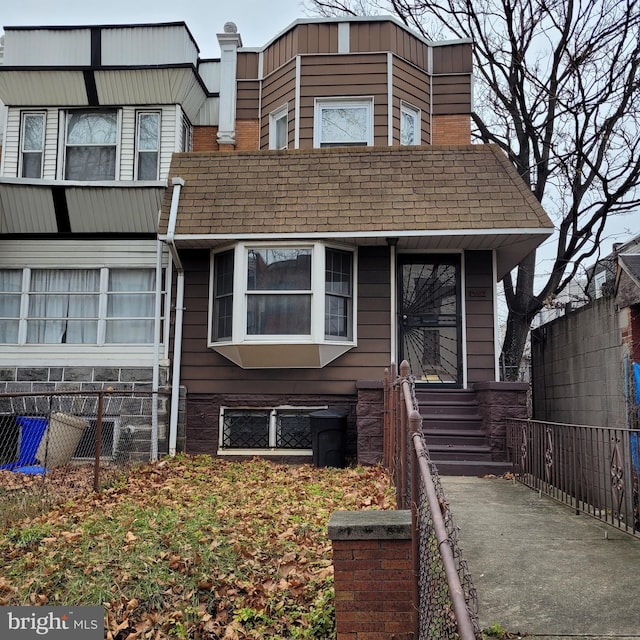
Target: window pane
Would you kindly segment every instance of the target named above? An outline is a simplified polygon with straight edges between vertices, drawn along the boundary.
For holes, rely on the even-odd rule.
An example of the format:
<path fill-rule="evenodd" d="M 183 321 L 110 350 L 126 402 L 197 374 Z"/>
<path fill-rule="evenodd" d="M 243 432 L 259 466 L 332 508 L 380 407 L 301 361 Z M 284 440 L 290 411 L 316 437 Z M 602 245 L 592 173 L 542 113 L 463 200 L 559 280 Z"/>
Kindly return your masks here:
<path fill-rule="evenodd" d="M 154 290 L 155 286 L 155 271 L 152 269 L 119 269 L 115 268 L 110 270 L 109 275 L 109 292 L 149 292 Z"/>
<path fill-rule="evenodd" d="M 158 180 L 158 154 L 154 152 L 146 152 L 138 154 L 137 180 Z"/>
<path fill-rule="evenodd" d="M 22 170 L 21 177 L 27 178 L 38 179 L 42 177 L 42 153 L 37 153 L 32 152 L 28 153 L 24 153 L 22 157 Z"/>
<path fill-rule="evenodd" d="M 326 254 L 326 266 L 325 271 L 326 279 L 326 291 L 332 293 L 347 295 L 351 295 L 352 254 L 348 252 L 327 249 Z"/>
<path fill-rule="evenodd" d="M 41 114 L 24 115 L 23 142 L 22 147 L 24 151 L 42 151 L 43 147 L 44 121 L 44 116 Z"/>
<path fill-rule="evenodd" d="M 247 334 L 252 335 L 309 335 L 311 330 L 311 295 L 266 295 L 254 294 L 247 297 Z"/>
<path fill-rule="evenodd" d="M 18 343 L 19 322 L 21 298 L 22 270 L 0 270 L 0 343 L 9 344 L 14 344 Z"/>
<path fill-rule="evenodd" d="M 4 294 L 0 293 L 0 317 L 8 318 L 9 317 L 19 317 L 20 311 L 20 302 L 21 298 L 19 294 Z"/>
<path fill-rule="evenodd" d="M 109 111 L 107 112 L 71 112 L 69 115 L 67 133 L 67 144 L 72 145 L 116 145 L 117 116 L 115 111 Z"/>
<path fill-rule="evenodd" d="M 132 344 L 149 344 L 153 342 L 154 324 L 154 319 L 134 319 L 128 318 L 125 320 L 114 320 L 108 319 L 106 325 L 106 331 L 105 342 L 111 344 L 115 343 Z"/>
<path fill-rule="evenodd" d="M 124 318 L 129 317 L 145 317 L 150 318 L 154 316 L 155 302 L 155 295 L 150 293 L 146 294 L 135 293 L 137 294 L 112 294 L 108 296 L 107 313 L 107 318 L 118 317 Z"/>
<path fill-rule="evenodd" d="M 338 142 L 350 143 L 348 142 L 367 144 L 369 137 L 368 133 L 369 129 L 369 111 L 368 107 L 364 105 L 360 107 L 321 107 L 321 142 L 334 143 Z"/>
<path fill-rule="evenodd" d="M 157 151 L 159 148 L 159 125 L 160 119 L 158 113 L 151 113 L 147 114 L 139 114 L 138 121 L 138 151 Z"/>
<path fill-rule="evenodd" d="M 350 328 L 351 324 L 350 319 L 350 306 L 351 302 L 350 298 L 339 297 L 327 295 L 325 299 L 325 333 L 327 337 L 351 338 L 351 333 Z"/>
<path fill-rule="evenodd" d="M 0 270 L 0 292 L 21 292 L 22 270 L 14 270 Z"/>
<path fill-rule="evenodd" d="M 116 151 L 115 147 L 68 147 L 66 151 L 65 178 L 69 180 L 115 180 Z"/>
<path fill-rule="evenodd" d="M 223 448 L 267 448 L 269 444 L 269 426 L 270 412 L 266 410 L 236 410 L 226 409 L 224 413 L 222 443 Z"/>
<path fill-rule="evenodd" d="M 286 114 L 283 116 L 278 118 L 275 122 L 275 133 L 276 149 L 285 149 L 288 144 L 288 130 L 287 132 L 288 125 L 287 118 Z"/>
<path fill-rule="evenodd" d="M 0 320 L 0 343 L 9 344 L 16 344 L 18 341 L 18 334 L 19 322 L 16 318 L 16 320 Z"/>
<path fill-rule="evenodd" d="M 214 260 L 214 298 L 213 321 L 213 340 L 230 340 L 232 336 L 233 312 L 233 283 L 234 251 L 227 251 L 215 255 Z"/>
<path fill-rule="evenodd" d="M 299 249 L 275 248 L 273 249 L 251 249 L 248 254 L 248 275 L 247 286 L 248 290 L 274 291 L 287 290 L 311 290 L 311 249 Z"/>

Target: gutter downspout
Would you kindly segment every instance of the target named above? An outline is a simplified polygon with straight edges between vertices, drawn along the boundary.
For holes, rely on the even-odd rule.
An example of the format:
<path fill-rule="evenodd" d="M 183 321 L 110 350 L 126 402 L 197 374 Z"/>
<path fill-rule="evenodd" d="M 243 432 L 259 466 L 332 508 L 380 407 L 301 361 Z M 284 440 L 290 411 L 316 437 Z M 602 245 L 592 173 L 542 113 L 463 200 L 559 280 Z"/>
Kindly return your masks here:
<path fill-rule="evenodd" d="M 175 229 L 177 221 L 178 207 L 181 188 L 185 184 L 182 178 L 176 177 L 172 179 L 173 191 L 169 217 L 166 241 L 177 272 L 174 337 L 174 346 L 172 376 L 172 383 L 168 453 L 172 458 L 176 453 L 180 383 L 181 355 L 184 303 L 184 269 L 175 244 Z"/>
<path fill-rule="evenodd" d="M 155 304 L 154 329 L 154 345 L 152 371 L 152 416 L 151 439 L 151 461 L 155 463 L 158 459 L 158 431 L 159 375 L 160 345 L 161 341 L 160 332 L 161 322 L 160 318 L 161 312 L 162 280 L 162 244 L 160 240 L 157 240 L 156 255 L 156 277 Z"/>

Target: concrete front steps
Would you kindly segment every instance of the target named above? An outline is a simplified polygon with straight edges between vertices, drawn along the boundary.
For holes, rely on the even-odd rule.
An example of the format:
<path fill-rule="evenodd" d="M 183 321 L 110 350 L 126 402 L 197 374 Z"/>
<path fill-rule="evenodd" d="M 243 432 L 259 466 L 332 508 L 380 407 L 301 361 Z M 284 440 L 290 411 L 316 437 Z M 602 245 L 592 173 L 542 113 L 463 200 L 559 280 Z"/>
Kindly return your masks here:
<path fill-rule="evenodd" d="M 416 396 L 423 421 L 423 431 L 432 461 L 436 466 L 440 475 L 480 476 L 489 475 L 502 475 L 511 470 L 511 464 L 493 460 L 488 440 L 482 428 L 482 419 L 479 413 L 475 394 L 472 390 L 416 388 Z"/>

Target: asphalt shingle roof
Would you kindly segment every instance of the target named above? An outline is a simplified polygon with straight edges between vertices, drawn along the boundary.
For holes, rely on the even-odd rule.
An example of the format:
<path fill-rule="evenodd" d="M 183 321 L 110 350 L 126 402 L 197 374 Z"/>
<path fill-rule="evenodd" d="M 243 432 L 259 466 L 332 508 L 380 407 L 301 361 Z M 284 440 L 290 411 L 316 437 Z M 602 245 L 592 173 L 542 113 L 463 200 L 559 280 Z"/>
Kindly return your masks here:
<path fill-rule="evenodd" d="M 494 145 L 386 147 L 240 152 L 183 153 L 174 155 L 169 177 L 179 177 L 186 181 L 181 193 L 175 233 L 180 235 L 201 234 L 307 233 L 372 231 L 376 232 L 483 229 L 552 229 L 553 225 L 540 205 L 501 151 Z M 159 232 L 166 234 L 171 200 L 171 188 L 164 196 Z"/>

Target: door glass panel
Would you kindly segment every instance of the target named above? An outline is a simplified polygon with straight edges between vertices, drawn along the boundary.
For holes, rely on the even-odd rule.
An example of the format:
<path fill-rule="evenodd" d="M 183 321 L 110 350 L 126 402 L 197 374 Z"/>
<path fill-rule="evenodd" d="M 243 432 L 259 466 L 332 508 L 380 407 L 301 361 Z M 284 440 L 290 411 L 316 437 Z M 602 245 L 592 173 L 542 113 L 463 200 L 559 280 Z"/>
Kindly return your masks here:
<path fill-rule="evenodd" d="M 401 265 L 399 342 L 400 350 L 400 360 L 407 360 L 418 382 L 441 384 L 457 384 L 461 382 L 460 325 L 458 314 L 459 285 L 458 266 L 450 257 L 446 259 L 420 262 L 406 262 Z"/>

